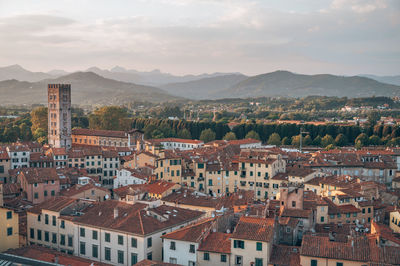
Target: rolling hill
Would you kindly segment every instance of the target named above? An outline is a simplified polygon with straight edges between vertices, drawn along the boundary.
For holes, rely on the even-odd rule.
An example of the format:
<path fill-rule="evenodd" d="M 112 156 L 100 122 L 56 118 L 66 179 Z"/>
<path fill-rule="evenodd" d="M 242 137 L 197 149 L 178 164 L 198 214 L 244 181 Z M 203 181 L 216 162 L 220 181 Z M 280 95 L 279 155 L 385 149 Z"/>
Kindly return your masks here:
<path fill-rule="evenodd" d="M 247 76 L 240 74 L 231 74 L 229 75 L 219 76 L 207 78 L 204 78 L 197 80 L 185 82 L 168 84 L 160 87 L 169 93 L 178 96 L 185 95 L 186 98 L 194 99 L 198 100 L 203 99 L 207 99 L 217 91 L 222 89 L 229 88 L 241 81 L 246 80 Z"/>
<path fill-rule="evenodd" d="M 101 105 L 120 104 L 136 101 L 161 102 L 174 101 L 180 98 L 173 96 L 162 90 L 154 87 L 134 84 L 108 79 L 91 72 L 78 72 L 54 79 L 47 79 L 37 82 L 24 82 L 13 79 L 0 82 L 0 93 L 2 96 L 2 104 L 35 104 L 47 102 L 47 83 L 71 83 L 72 89 L 72 104 L 97 104 Z"/>
<path fill-rule="evenodd" d="M 209 96 L 212 98 L 235 98 L 259 97 L 268 96 L 279 96 L 300 97 L 313 95 L 346 97 L 353 97 L 388 96 L 400 96 L 400 86 L 398 86 L 382 83 L 372 79 L 357 76 L 349 77 L 331 75 L 327 74 L 313 75 L 305 75 L 297 74 L 286 71 L 278 71 L 250 77 L 228 88 L 220 90 Z"/>
<path fill-rule="evenodd" d="M 392 76 L 381 76 L 366 74 L 361 74 L 363 75 L 358 75 L 360 76 L 370 78 L 375 80 L 381 82 L 389 84 L 397 85 L 400 86 L 400 75 Z"/>

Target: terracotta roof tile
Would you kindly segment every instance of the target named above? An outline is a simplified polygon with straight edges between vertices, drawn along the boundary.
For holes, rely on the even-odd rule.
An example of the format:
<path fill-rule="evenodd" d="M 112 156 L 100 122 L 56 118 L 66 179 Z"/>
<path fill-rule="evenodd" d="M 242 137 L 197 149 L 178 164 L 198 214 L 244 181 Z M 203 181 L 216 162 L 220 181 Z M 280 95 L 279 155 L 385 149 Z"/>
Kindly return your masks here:
<path fill-rule="evenodd" d="M 231 252 L 231 245 L 230 238 L 233 236 L 230 234 L 218 232 L 211 232 L 206 238 L 200 245 L 198 249 L 198 251 L 202 251 L 220 253 L 230 254 Z"/>
<path fill-rule="evenodd" d="M 245 217 L 241 217 L 238 223 L 233 232 L 232 237 L 233 238 L 258 241 L 271 242 L 274 234 L 274 219 L 268 218 Z"/>

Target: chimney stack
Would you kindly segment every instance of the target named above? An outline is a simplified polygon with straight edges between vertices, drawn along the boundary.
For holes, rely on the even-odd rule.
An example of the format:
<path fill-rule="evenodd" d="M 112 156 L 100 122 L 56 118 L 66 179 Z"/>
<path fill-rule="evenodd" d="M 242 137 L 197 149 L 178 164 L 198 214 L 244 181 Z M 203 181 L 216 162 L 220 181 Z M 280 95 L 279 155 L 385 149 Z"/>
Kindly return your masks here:
<path fill-rule="evenodd" d="M 115 220 L 118 216 L 118 210 L 115 206 L 114 211 L 114 218 Z"/>

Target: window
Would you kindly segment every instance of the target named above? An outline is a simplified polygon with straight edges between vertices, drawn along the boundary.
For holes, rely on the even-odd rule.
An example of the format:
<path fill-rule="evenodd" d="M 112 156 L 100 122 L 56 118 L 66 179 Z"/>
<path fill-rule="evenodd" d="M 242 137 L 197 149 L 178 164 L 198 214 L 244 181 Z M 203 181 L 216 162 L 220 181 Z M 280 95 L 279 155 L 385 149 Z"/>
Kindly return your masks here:
<path fill-rule="evenodd" d="M 124 251 L 118 250 L 118 263 L 120 264 L 124 264 Z"/>
<path fill-rule="evenodd" d="M 371 208 L 369 206 L 368 211 L 368 213 L 371 213 Z"/>
<path fill-rule="evenodd" d="M 169 263 L 176 264 L 177 264 L 177 258 L 170 257 L 169 259 Z"/>
<path fill-rule="evenodd" d="M 85 228 L 82 228 L 81 226 L 80 231 L 80 235 L 81 237 L 85 237 Z"/>
<path fill-rule="evenodd" d="M 45 214 L 45 224 L 48 224 L 49 222 L 49 218 L 48 214 Z"/>
<path fill-rule="evenodd" d="M 110 242 L 110 233 L 105 233 L 105 242 Z"/>
<path fill-rule="evenodd" d="M 213 186 L 213 180 L 211 179 L 208 180 L 208 185 L 211 186 Z"/>
<path fill-rule="evenodd" d="M 294 201 L 292 201 L 292 207 L 296 207 L 296 202 Z"/>
<path fill-rule="evenodd" d="M 176 250 L 176 242 L 172 241 L 170 243 L 170 249 L 172 250 Z"/>
<path fill-rule="evenodd" d="M 65 227 L 65 221 L 63 220 L 61 220 L 60 227 L 64 229 Z"/>
<path fill-rule="evenodd" d="M 152 247 L 152 239 L 150 236 L 147 240 L 147 247 Z"/>
<path fill-rule="evenodd" d="M 321 218 L 321 223 L 325 222 L 324 221 L 324 218 L 326 217 L 322 216 L 321 216 L 320 220 Z"/>
<path fill-rule="evenodd" d="M 256 245 L 256 250 L 258 251 L 262 251 L 262 242 L 257 242 Z"/>
<path fill-rule="evenodd" d="M 37 232 L 37 240 L 40 240 L 41 242 L 42 238 L 42 231 L 38 229 Z"/>
<path fill-rule="evenodd" d="M 255 258 L 255 266 L 263 266 L 263 259 L 261 258 Z"/>
<path fill-rule="evenodd" d="M 203 255 L 203 259 L 206 261 L 209 261 L 210 260 L 210 256 L 209 253 L 205 252 Z"/>
<path fill-rule="evenodd" d="M 44 192 L 44 197 L 47 197 L 48 195 L 48 193 L 46 189 Z"/>
<path fill-rule="evenodd" d="M 68 246 L 71 247 L 73 246 L 73 236 L 68 236 Z"/>
<path fill-rule="evenodd" d="M 227 262 L 227 255 L 225 254 L 221 254 L 220 261 L 223 262 Z"/>
<path fill-rule="evenodd" d="M 49 232 L 45 231 L 45 241 L 48 242 L 49 242 Z"/>
<path fill-rule="evenodd" d="M 111 249 L 107 247 L 105 247 L 105 260 L 110 261 L 111 259 Z"/>
<path fill-rule="evenodd" d="M 38 199 L 38 192 L 35 192 L 34 195 L 34 199 Z"/>
<path fill-rule="evenodd" d="M 52 225 L 55 226 L 56 226 L 56 216 L 52 216 Z"/>
<path fill-rule="evenodd" d="M 55 191 L 53 189 L 51 192 L 51 196 L 55 196 Z M 54 181 L 51 182 L 54 183 Z"/>
<path fill-rule="evenodd" d="M 136 253 L 131 253 L 131 265 L 135 265 L 138 261 L 138 254 Z"/>
<path fill-rule="evenodd" d="M 57 234 L 56 233 L 52 233 L 52 243 L 56 244 L 57 242 Z"/>
<path fill-rule="evenodd" d="M 243 256 L 236 256 L 235 259 L 235 264 L 238 265 L 242 265 L 243 260 L 242 257 Z"/>
<path fill-rule="evenodd" d="M 30 231 L 30 238 L 35 238 L 35 229 L 31 228 Z"/>
<path fill-rule="evenodd" d="M 131 240 L 131 247 L 136 248 L 137 248 L 137 239 L 132 237 Z"/>
<path fill-rule="evenodd" d="M 80 242 L 80 254 L 85 255 L 86 253 L 86 247 L 85 242 Z"/>
<path fill-rule="evenodd" d="M 92 257 L 97 258 L 98 258 L 98 245 L 92 245 Z"/>
<path fill-rule="evenodd" d="M 147 258 L 148 260 L 152 260 L 152 252 L 148 252 L 150 253 L 147 253 Z"/>
<path fill-rule="evenodd" d="M 244 241 L 240 240 L 234 240 L 234 248 L 239 248 L 244 249 Z"/>
<path fill-rule="evenodd" d="M 8 227 L 7 230 L 7 236 L 11 236 L 13 233 L 13 228 L 12 227 Z"/>
<path fill-rule="evenodd" d="M 7 211 L 6 215 L 7 219 L 12 219 L 12 211 Z"/>
<path fill-rule="evenodd" d="M 118 243 L 119 245 L 123 245 L 123 236 L 122 235 L 118 235 Z"/>
<path fill-rule="evenodd" d="M 189 252 L 191 253 L 195 253 L 195 245 L 194 244 L 190 244 Z"/>
<path fill-rule="evenodd" d="M 60 234 L 60 245 L 66 246 L 65 245 L 65 235 L 64 234 Z"/>
<path fill-rule="evenodd" d="M 95 230 L 93 230 L 92 233 L 92 239 L 97 240 L 98 238 L 98 232 Z"/>
<path fill-rule="evenodd" d="M 317 260 L 311 260 L 311 266 L 317 266 Z"/>
<path fill-rule="evenodd" d="M 339 262 L 338 263 L 337 261 L 336 266 L 343 266 L 343 263 Z"/>
<path fill-rule="evenodd" d="M 38 220 L 39 223 L 41 220 L 41 215 L 39 213 L 38 217 L 37 221 Z"/>

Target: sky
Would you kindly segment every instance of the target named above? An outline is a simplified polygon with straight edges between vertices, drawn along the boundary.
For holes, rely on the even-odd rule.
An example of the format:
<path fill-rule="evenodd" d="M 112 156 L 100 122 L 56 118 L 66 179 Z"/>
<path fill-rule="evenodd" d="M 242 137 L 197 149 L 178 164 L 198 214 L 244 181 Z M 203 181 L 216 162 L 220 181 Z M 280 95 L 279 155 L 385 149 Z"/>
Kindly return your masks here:
<path fill-rule="evenodd" d="M 400 0 L 118 0 L 0 0 L 0 66 L 18 64 L 31 71 L 48 71 L 54 69 L 72 71 L 83 70 L 93 66 L 108 69 L 117 66 L 144 71 L 156 69 L 177 75 L 222 72 L 239 72 L 249 75 L 285 70 L 307 74 L 328 73 L 342 75 L 371 74 L 384 75 L 400 75 Z"/>

